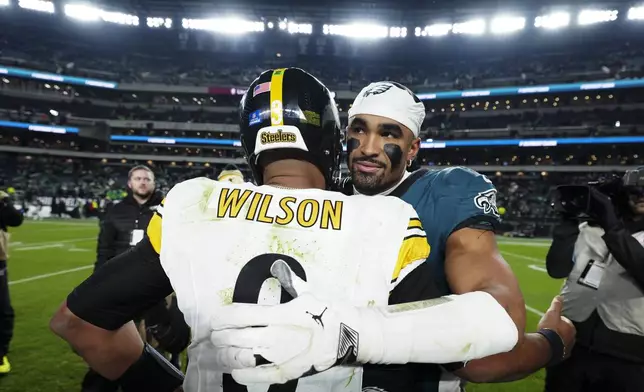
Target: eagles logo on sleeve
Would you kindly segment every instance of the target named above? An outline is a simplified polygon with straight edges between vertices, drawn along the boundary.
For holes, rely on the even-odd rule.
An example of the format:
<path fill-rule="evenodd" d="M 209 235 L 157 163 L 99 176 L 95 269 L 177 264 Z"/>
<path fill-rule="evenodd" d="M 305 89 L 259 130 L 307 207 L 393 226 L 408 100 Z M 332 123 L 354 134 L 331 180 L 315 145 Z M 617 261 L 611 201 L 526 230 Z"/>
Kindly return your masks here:
<path fill-rule="evenodd" d="M 477 196 L 474 198 L 474 202 L 477 208 L 481 209 L 486 214 L 491 214 L 497 217 L 500 217 L 496 204 L 497 189 L 490 189 L 483 192 L 479 192 Z"/>
<path fill-rule="evenodd" d="M 424 261 L 430 255 L 430 247 L 427 241 L 427 237 L 421 222 L 417 217 L 413 217 L 409 221 L 407 229 L 399 252 L 397 262 L 392 277 L 391 283 L 395 283 L 403 277 L 401 271 L 412 264 L 419 261 Z"/>

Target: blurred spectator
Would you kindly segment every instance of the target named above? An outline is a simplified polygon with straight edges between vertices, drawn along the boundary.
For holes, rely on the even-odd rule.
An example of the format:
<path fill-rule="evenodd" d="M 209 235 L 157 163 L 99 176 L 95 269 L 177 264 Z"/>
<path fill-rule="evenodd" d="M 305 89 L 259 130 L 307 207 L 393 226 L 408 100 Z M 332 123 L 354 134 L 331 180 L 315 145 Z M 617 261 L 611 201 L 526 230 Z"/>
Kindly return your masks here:
<path fill-rule="evenodd" d="M 7 356 L 9 352 L 9 346 L 13 336 L 14 324 L 14 311 L 11 305 L 9 290 L 8 272 L 7 265 L 8 255 L 9 235 L 7 231 L 8 227 L 16 227 L 21 225 L 23 221 L 23 214 L 15 208 L 9 194 L 4 191 L 0 191 L 0 375 L 7 374 L 11 371 L 11 366 Z"/>

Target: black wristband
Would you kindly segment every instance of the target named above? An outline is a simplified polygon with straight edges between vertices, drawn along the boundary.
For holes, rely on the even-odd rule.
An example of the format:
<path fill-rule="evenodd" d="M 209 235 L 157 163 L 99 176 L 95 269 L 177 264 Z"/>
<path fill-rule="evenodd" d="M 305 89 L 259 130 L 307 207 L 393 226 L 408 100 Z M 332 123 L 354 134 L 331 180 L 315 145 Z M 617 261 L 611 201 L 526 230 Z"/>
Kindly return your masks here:
<path fill-rule="evenodd" d="M 123 392 L 173 392 L 183 384 L 184 375 L 154 349 L 150 345 L 146 344 L 142 354 L 138 360 L 117 380 Z"/>
<path fill-rule="evenodd" d="M 564 341 L 559 334 L 555 331 L 547 328 L 543 328 L 536 332 L 545 337 L 548 342 L 550 346 L 551 352 L 551 357 L 549 361 L 546 365 L 546 367 L 554 366 L 558 364 L 564 360 L 566 354 Z"/>

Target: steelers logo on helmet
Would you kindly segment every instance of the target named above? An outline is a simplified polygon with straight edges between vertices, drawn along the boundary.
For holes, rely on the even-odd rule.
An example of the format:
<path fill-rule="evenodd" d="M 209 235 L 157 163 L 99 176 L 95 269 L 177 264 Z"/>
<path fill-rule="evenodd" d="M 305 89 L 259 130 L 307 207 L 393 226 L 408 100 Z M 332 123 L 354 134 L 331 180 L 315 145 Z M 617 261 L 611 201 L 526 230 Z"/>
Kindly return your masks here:
<path fill-rule="evenodd" d="M 249 87 L 248 91 L 241 100 L 239 120 L 241 143 L 256 183 L 263 184 L 263 166 L 272 161 L 287 159 L 294 159 L 307 161 L 317 166 L 326 178 L 329 187 L 334 175 L 339 171 L 341 146 L 341 125 L 336 104 L 329 90 L 315 77 L 299 68 L 284 68 L 263 72 Z M 255 94 L 257 86 L 261 86 L 263 93 Z"/>

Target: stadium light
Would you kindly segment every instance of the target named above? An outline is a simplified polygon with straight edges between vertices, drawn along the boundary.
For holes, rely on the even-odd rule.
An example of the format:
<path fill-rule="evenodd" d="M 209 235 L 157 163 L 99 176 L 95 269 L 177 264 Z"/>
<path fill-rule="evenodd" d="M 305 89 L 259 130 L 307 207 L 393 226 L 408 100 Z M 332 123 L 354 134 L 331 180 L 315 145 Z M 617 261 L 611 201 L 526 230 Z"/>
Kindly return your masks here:
<path fill-rule="evenodd" d="M 490 30 L 494 34 L 506 34 L 514 32 L 519 31 L 525 28 L 526 23 L 526 19 L 524 17 L 508 16 L 499 16 L 494 18 L 491 22 Z"/>
<path fill-rule="evenodd" d="M 280 30 L 286 30 L 287 28 L 287 22 L 285 21 L 280 21 L 278 26 Z"/>
<path fill-rule="evenodd" d="M 71 18 L 76 19 L 82 21 L 98 21 L 100 18 L 100 14 L 101 10 L 97 8 L 91 6 L 80 4 L 68 4 L 64 6 L 64 11 L 65 15 Z"/>
<path fill-rule="evenodd" d="M 172 28 L 172 19 L 170 18 L 152 17 L 148 17 L 146 21 L 147 22 L 147 26 L 151 28 L 157 28 L 164 27 L 168 29 Z"/>
<path fill-rule="evenodd" d="M 407 28 L 405 27 L 390 27 L 389 32 L 389 37 L 394 38 L 405 38 L 407 35 Z"/>
<path fill-rule="evenodd" d="M 324 24 L 323 27 L 323 34 L 328 35 L 339 35 L 354 38 L 364 38 L 368 39 L 379 38 L 386 38 L 389 33 L 388 27 L 383 25 L 363 24 L 332 25 L 331 25 Z"/>
<path fill-rule="evenodd" d="M 91 6 L 83 4 L 66 4 L 64 7 L 64 12 L 67 17 L 86 22 L 93 22 L 101 20 L 108 23 L 112 23 L 124 25 L 139 26 L 139 16 L 126 14 L 118 12 L 110 12 Z"/>
<path fill-rule="evenodd" d="M 617 19 L 618 11 L 616 10 L 584 10 L 579 13 L 577 21 L 579 25 L 587 25 L 614 21 Z"/>
<path fill-rule="evenodd" d="M 267 26 L 269 29 L 273 29 L 274 27 L 274 23 L 271 21 L 270 20 L 267 24 Z"/>
<path fill-rule="evenodd" d="M 453 25 L 444 23 L 439 23 L 435 24 L 429 25 L 421 29 L 421 27 L 415 27 L 415 36 L 419 37 L 420 36 L 427 37 L 425 36 L 436 37 L 448 35 L 451 30 L 452 32 Z"/>
<path fill-rule="evenodd" d="M 10 6 L 10 0 L 0 0 L 0 7 L 6 6 Z"/>
<path fill-rule="evenodd" d="M 203 30 L 232 35 L 237 34 L 242 34 L 252 32 L 263 32 L 265 28 L 264 22 L 258 21 L 250 21 L 234 18 L 197 19 L 188 19 L 184 18 L 182 21 L 182 27 L 185 29 Z"/>
<path fill-rule="evenodd" d="M 310 24 L 300 24 L 292 22 L 288 22 L 287 27 L 287 31 L 291 34 L 312 34 L 312 25 Z"/>
<path fill-rule="evenodd" d="M 484 33 L 486 28 L 486 22 L 482 19 L 477 19 L 459 23 L 453 24 L 452 29 L 453 34 L 461 34 L 480 35 Z"/>
<path fill-rule="evenodd" d="M 556 29 L 565 27 L 569 26 L 570 22 L 570 14 L 566 12 L 554 12 L 554 13 L 538 16 L 535 19 L 534 26 L 538 28 L 551 29 Z"/>
<path fill-rule="evenodd" d="M 118 12 L 112 12 L 102 11 L 101 18 L 104 22 L 124 25 L 137 26 L 139 25 L 139 19 L 137 15 L 126 14 Z"/>
<path fill-rule="evenodd" d="M 51 13 L 51 14 L 55 13 L 55 8 L 54 3 L 50 1 L 36 0 L 19 0 L 18 5 L 21 8 L 41 12 Z"/>
<path fill-rule="evenodd" d="M 630 20 L 644 20 L 644 6 L 639 6 L 641 7 L 631 7 L 628 12 L 627 17 Z"/>

